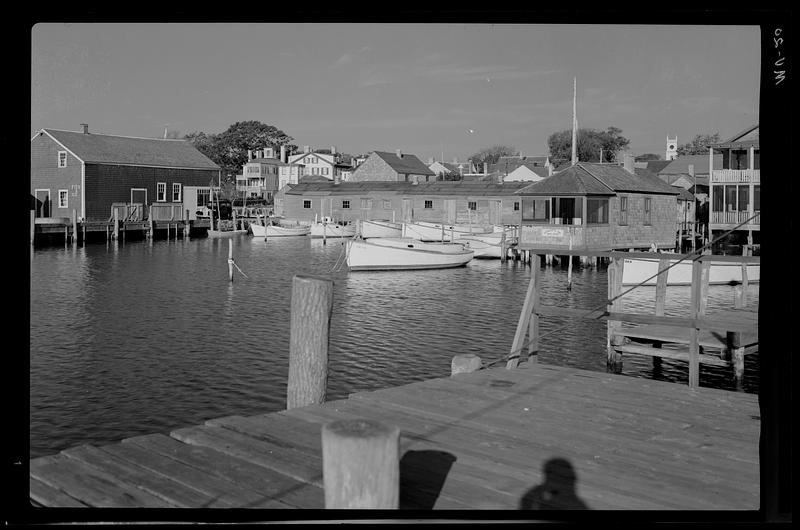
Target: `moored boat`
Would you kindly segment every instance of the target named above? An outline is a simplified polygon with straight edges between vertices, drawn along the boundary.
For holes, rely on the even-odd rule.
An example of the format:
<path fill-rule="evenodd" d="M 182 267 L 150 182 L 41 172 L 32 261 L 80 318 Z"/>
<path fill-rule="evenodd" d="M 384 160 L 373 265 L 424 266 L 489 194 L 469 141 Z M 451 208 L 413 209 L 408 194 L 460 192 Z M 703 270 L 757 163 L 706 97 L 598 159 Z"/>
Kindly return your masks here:
<path fill-rule="evenodd" d="M 310 234 L 312 238 L 334 238 L 351 237 L 355 235 L 356 231 L 356 225 L 351 223 L 345 224 L 338 223 L 327 217 L 323 217 L 321 221 L 313 223 L 310 227 Z"/>
<path fill-rule="evenodd" d="M 360 236 L 365 239 L 372 238 L 389 238 L 402 236 L 402 223 L 385 220 L 359 220 L 357 230 Z"/>
<path fill-rule="evenodd" d="M 403 223 L 403 237 L 408 237 L 427 242 L 442 241 L 452 241 L 461 237 L 479 234 L 490 234 L 494 232 L 494 226 L 464 225 L 453 225 L 420 221 Z"/>
<path fill-rule="evenodd" d="M 475 253 L 460 244 L 446 243 L 427 243 L 411 238 L 373 238 L 369 240 L 355 239 L 348 241 L 346 263 L 351 270 L 396 270 L 449 268 L 463 266 L 473 259 Z"/>
<path fill-rule="evenodd" d="M 248 233 L 248 230 L 243 230 L 239 229 L 235 230 L 232 229 L 228 230 L 214 230 L 208 229 L 208 238 L 228 238 L 246 234 Z"/>
<path fill-rule="evenodd" d="M 644 285 L 656 285 L 660 259 L 670 254 L 661 254 L 657 258 L 625 258 L 624 263 L 622 285 L 634 285 L 644 282 Z M 725 261 L 712 261 L 709 270 L 709 284 L 714 285 L 743 283 L 742 265 L 738 263 Z M 687 259 L 669 268 L 667 272 L 667 285 L 692 285 L 692 259 Z M 757 283 L 760 279 L 760 264 L 749 263 L 746 268 L 748 283 Z M 678 261 L 681 257 L 677 257 L 669 259 L 669 266 Z"/>
<path fill-rule="evenodd" d="M 305 225 L 285 226 L 270 224 L 266 225 L 252 224 L 249 227 L 254 237 L 279 237 L 302 236 L 308 235 L 310 232 L 310 227 Z"/>

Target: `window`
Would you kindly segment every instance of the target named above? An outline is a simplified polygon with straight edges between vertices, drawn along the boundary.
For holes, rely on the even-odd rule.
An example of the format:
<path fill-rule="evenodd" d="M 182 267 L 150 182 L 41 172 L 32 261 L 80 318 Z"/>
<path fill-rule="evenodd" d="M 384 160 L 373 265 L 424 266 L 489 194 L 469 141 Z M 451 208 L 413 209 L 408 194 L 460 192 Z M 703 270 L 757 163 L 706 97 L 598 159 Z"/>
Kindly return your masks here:
<path fill-rule="evenodd" d="M 550 201 L 546 198 L 542 199 L 522 199 L 522 217 L 524 221 L 529 221 L 548 222 L 550 218 Z"/>
<path fill-rule="evenodd" d="M 58 154 L 58 167 L 61 168 L 67 167 L 67 152 L 65 151 L 59 151 Z"/>
<path fill-rule="evenodd" d="M 726 211 L 735 211 L 737 206 L 737 185 L 726 185 L 725 188 L 725 197 Z"/>
<path fill-rule="evenodd" d="M 738 211 L 748 211 L 749 205 L 749 185 L 739 185 L 738 188 Z"/>
<path fill-rule="evenodd" d="M 321 168 L 322 172 L 322 175 L 328 175 L 329 171 L 329 169 L 330 168 L 325 167 Z"/>
<path fill-rule="evenodd" d="M 196 206 L 201 207 L 205 206 L 210 200 L 210 189 L 197 189 L 197 202 Z"/>
<path fill-rule="evenodd" d="M 515 211 L 519 211 L 520 207 L 520 203 L 517 201 L 513 203 L 513 210 Z"/>
<path fill-rule="evenodd" d="M 424 203 L 424 208 L 428 209 L 432 209 L 433 207 L 433 201 L 431 200 L 425 200 Z"/>
<path fill-rule="evenodd" d="M 609 203 L 608 199 L 601 199 L 597 198 L 593 199 L 587 198 L 587 224 L 608 224 L 608 219 Z"/>
<path fill-rule="evenodd" d="M 619 206 L 620 210 L 619 225 L 628 225 L 628 196 L 619 196 Z"/>
<path fill-rule="evenodd" d="M 712 211 L 717 212 L 724 212 L 724 186 L 714 186 L 712 196 Z"/>
<path fill-rule="evenodd" d="M 372 200 L 370 199 L 362 198 L 361 201 L 361 208 L 364 209 L 371 209 L 372 207 Z"/>
<path fill-rule="evenodd" d="M 389 200 L 385 200 L 385 199 L 382 201 L 383 205 L 383 209 L 391 209 L 391 201 Z"/>
<path fill-rule="evenodd" d="M 157 191 L 156 189 L 157 202 L 165 202 L 166 200 L 166 183 L 164 182 L 160 182 L 158 183 L 157 184 Z"/>
<path fill-rule="evenodd" d="M 645 196 L 644 201 L 644 225 L 651 225 L 651 198 Z"/>
<path fill-rule="evenodd" d="M 304 200 L 303 203 L 303 208 L 306 209 L 310 209 L 312 206 L 312 201 L 310 200 Z"/>
<path fill-rule="evenodd" d="M 468 201 L 468 209 L 473 211 L 477 209 L 477 203 L 473 201 Z"/>
<path fill-rule="evenodd" d="M 348 200 L 342 200 L 342 208 L 345 209 L 349 209 L 350 207 L 350 201 Z"/>
<path fill-rule="evenodd" d="M 756 211 L 760 211 L 760 185 L 754 185 L 753 188 L 753 210 Z"/>
<path fill-rule="evenodd" d="M 67 208 L 68 206 L 68 190 L 64 189 L 62 189 L 58 191 L 58 207 L 61 208 Z"/>
<path fill-rule="evenodd" d="M 172 202 L 181 202 L 181 184 L 179 183 L 173 183 L 172 192 Z"/>

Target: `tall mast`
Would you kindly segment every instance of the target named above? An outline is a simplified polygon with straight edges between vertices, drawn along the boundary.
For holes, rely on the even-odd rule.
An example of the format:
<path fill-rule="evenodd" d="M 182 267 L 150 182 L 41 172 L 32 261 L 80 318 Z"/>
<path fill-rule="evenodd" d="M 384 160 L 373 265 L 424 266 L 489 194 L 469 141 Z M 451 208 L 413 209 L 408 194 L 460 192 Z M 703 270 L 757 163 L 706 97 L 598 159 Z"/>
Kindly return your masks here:
<path fill-rule="evenodd" d="M 574 80 L 573 103 L 573 119 L 572 142 L 572 158 L 571 162 L 573 166 L 578 162 L 577 151 L 577 129 L 576 100 L 576 92 L 577 80 L 575 76 Z"/>

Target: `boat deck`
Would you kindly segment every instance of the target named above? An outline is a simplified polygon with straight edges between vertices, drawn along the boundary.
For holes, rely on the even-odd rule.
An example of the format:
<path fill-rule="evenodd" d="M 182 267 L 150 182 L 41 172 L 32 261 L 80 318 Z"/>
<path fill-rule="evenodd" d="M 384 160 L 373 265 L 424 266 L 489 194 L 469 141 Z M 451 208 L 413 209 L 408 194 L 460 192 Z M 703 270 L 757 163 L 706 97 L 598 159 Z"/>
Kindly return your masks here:
<path fill-rule="evenodd" d="M 412 509 L 516 509 L 535 505 L 540 484 L 560 489 L 566 504 L 551 507 L 617 510 L 757 510 L 759 506 L 759 408 L 757 395 L 704 388 L 693 390 L 677 384 L 541 364 L 522 363 L 517 369 L 493 368 L 376 391 L 355 393 L 345 400 L 248 417 L 230 416 L 163 434 L 143 435 L 99 447 L 84 445 L 30 461 L 30 498 L 42 506 L 324 508 L 320 427 L 330 421 L 349 418 L 373 419 L 400 427 L 400 507 Z M 543 467 L 558 468 L 574 470 L 574 487 L 544 474 Z"/>

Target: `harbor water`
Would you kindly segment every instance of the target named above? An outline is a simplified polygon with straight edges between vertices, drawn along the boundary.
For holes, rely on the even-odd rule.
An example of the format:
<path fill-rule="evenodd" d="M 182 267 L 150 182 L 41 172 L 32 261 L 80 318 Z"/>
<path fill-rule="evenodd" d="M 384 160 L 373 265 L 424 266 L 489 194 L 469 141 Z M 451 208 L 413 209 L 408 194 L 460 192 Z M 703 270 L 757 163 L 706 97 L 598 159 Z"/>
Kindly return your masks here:
<path fill-rule="evenodd" d="M 517 261 L 474 260 L 463 268 L 421 271 L 353 272 L 334 270 L 344 257 L 341 239 L 278 238 L 267 241 L 246 236 L 232 239 L 236 266 L 234 281 L 228 282 L 228 239 L 201 239 L 87 243 L 80 246 L 32 248 L 30 262 L 30 457 L 42 456 L 84 443 L 100 445 L 137 435 L 169 431 L 227 415 L 249 415 L 284 410 L 288 369 L 290 302 L 294 274 L 330 275 L 334 280 L 334 303 L 330 334 L 328 400 L 346 398 L 350 393 L 401 385 L 429 378 L 449 376 L 452 356 L 471 352 L 486 362 L 498 361 L 509 352 L 532 269 Z M 606 372 L 606 322 L 542 316 L 539 362 Z M 607 296 L 606 267 L 574 267 L 572 290 L 567 290 L 567 266 L 541 267 L 542 303 L 589 310 L 604 305 Z M 701 365 L 700 386 L 758 393 L 758 354 L 746 356 L 744 384 L 736 389 L 731 369 Z M 626 355 L 621 374 L 688 384 L 687 363 L 666 359 L 656 373 L 649 357 Z M 642 287 L 625 296 L 624 309 L 653 313 L 655 287 Z M 665 314 L 687 316 L 690 287 L 669 287 Z M 708 311 L 733 306 L 734 288 L 730 286 L 709 286 Z M 758 307 L 758 284 L 748 289 L 748 305 Z"/>

